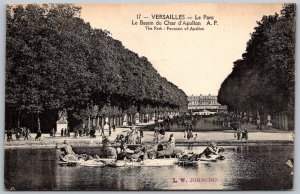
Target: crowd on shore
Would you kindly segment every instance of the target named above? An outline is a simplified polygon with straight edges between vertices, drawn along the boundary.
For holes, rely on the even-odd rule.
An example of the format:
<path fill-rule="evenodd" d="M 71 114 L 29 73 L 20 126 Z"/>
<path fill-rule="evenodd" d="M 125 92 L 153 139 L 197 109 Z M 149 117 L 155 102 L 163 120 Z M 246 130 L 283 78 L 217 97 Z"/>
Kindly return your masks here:
<path fill-rule="evenodd" d="M 25 127 L 21 127 L 19 128 L 13 128 L 10 130 L 9 130 L 6 132 L 7 136 L 7 142 L 13 141 L 13 135 L 15 135 L 15 140 L 21 140 L 19 139 L 24 138 L 24 140 L 29 140 L 29 137 L 31 137 L 31 132 L 29 128 Z"/>
<path fill-rule="evenodd" d="M 166 131 L 172 132 L 174 128 L 178 127 L 184 130 L 183 135 L 184 139 L 189 140 L 193 140 L 195 141 L 199 138 L 196 127 L 197 127 L 197 123 L 201 120 L 205 123 L 212 122 L 215 124 L 220 124 L 224 125 L 224 123 L 230 127 L 228 128 L 234 130 L 234 137 L 238 140 L 248 140 L 248 130 L 241 127 L 242 122 L 247 122 L 244 120 L 249 120 L 249 117 L 245 115 L 241 115 L 233 113 L 229 113 L 227 114 L 220 114 L 211 118 L 204 118 L 199 115 L 186 115 L 170 117 L 169 116 L 158 118 L 155 122 L 153 130 L 154 131 L 153 138 L 153 142 L 158 142 L 164 139 Z M 80 127 L 74 128 L 71 134 L 70 128 L 62 128 L 58 131 L 54 127 L 50 132 L 50 137 L 62 137 L 75 138 L 75 139 L 83 137 L 96 138 L 96 133 L 97 131 L 103 138 L 105 135 L 110 136 L 117 130 L 115 125 L 110 126 L 109 123 L 105 123 L 104 126 Z M 19 128 L 14 128 L 10 130 L 6 131 L 7 137 L 7 142 L 13 141 L 13 135 L 15 135 L 15 140 L 22 140 L 20 139 L 28 140 L 31 136 L 31 132 L 29 128 L 25 127 L 21 127 Z M 144 136 L 144 131 L 143 127 L 138 127 L 138 129 L 133 130 L 136 135 L 137 142 L 141 143 Z M 42 131 L 39 129 L 36 134 L 35 139 L 37 141 L 42 141 Z M 117 140 L 122 135 L 121 134 L 117 136 Z M 258 129 L 260 123 L 257 121 Z"/>
<path fill-rule="evenodd" d="M 222 113 L 218 115 L 216 120 L 213 121 L 213 124 L 216 125 L 221 125 L 224 127 L 229 127 L 235 130 L 237 130 L 242 125 L 247 125 L 249 124 L 256 125 L 256 129 L 258 130 L 262 130 L 263 121 L 262 120 L 262 116 L 261 116 L 258 114 L 256 115 L 244 113 L 242 112 L 238 113 L 232 112 L 228 112 L 230 113 Z M 272 118 L 267 118 L 270 119 Z"/>

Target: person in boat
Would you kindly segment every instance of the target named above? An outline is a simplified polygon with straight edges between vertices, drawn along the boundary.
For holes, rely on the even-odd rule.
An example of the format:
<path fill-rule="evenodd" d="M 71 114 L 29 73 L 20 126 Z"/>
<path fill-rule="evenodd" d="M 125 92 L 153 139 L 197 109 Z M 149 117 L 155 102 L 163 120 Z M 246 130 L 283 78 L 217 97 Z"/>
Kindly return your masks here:
<path fill-rule="evenodd" d="M 181 161 L 185 161 L 190 162 L 201 160 L 206 160 L 210 158 L 211 158 L 212 155 L 219 156 L 219 159 L 224 159 L 224 156 L 220 155 L 220 151 L 221 152 L 225 150 L 222 148 L 217 147 L 216 143 L 212 142 L 211 142 L 207 148 L 201 153 L 200 154 L 192 153 L 184 154 L 180 159 Z"/>
<path fill-rule="evenodd" d="M 119 143 L 121 143 L 121 138 L 119 134 L 115 137 L 117 138 L 113 141 L 118 144 Z"/>
<path fill-rule="evenodd" d="M 73 150 L 71 146 L 67 141 L 68 140 L 64 140 L 63 144 L 59 145 L 60 144 L 56 144 L 56 148 L 58 151 L 59 155 L 59 159 L 64 162 L 67 162 L 71 160 L 72 161 L 78 161 L 79 157 L 80 156 L 76 154 Z"/>
<path fill-rule="evenodd" d="M 105 135 L 102 140 L 103 148 L 102 146 L 101 152 L 103 157 L 108 158 L 112 158 L 110 159 L 117 158 L 117 150 L 113 147 L 111 146 L 111 142 Z"/>
<path fill-rule="evenodd" d="M 169 138 L 168 145 L 169 143 L 171 147 L 175 147 L 175 138 L 173 133 L 171 133 Z"/>
<path fill-rule="evenodd" d="M 64 140 L 63 144 L 59 145 L 60 144 L 56 144 L 56 148 L 59 154 L 59 160 L 63 162 L 68 162 L 73 161 L 71 162 L 82 160 L 86 161 L 89 160 L 99 159 L 99 156 L 97 155 L 93 156 L 85 154 L 80 154 L 80 155 L 75 153 L 72 148 L 70 144 L 69 144 L 67 140 Z"/>
<path fill-rule="evenodd" d="M 161 136 L 161 139 L 163 139 L 165 135 L 165 129 L 163 125 L 162 124 L 159 132 Z"/>
<path fill-rule="evenodd" d="M 132 126 L 131 131 L 130 130 L 128 134 L 127 138 L 128 136 L 127 143 L 130 144 L 136 144 L 140 143 L 138 141 L 138 136 L 139 136 L 137 131 L 136 128 L 137 127 L 133 127 Z"/>
<path fill-rule="evenodd" d="M 154 135 L 153 142 L 158 144 L 160 139 L 159 138 L 159 134 L 158 130 L 155 130 Z"/>
<path fill-rule="evenodd" d="M 69 141 L 65 140 L 64 141 L 62 145 L 58 145 L 57 143 L 56 148 L 56 149 L 60 149 L 63 154 L 66 155 L 70 154 L 73 155 L 77 155 L 73 150 L 71 146 L 68 142 Z"/>
<path fill-rule="evenodd" d="M 224 149 L 220 147 L 217 147 L 217 144 L 215 142 L 211 142 L 207 148 L 199 155 L 200 158 L 204 157 L 206 158 L 210 158 L 212 154 L 213 155 L 219 155 L 220 153 L 220 152 L 224 151 Z"/>
<path fill-rule="evenodd" d="M 132 150 L 133 149 L 128 148 L 126 143 L 125 142 L 116 150 L 117 156 L 117 160 L 125 160 L 129 159 L 129 160 L 133 161 L 138 159 L 143 160 L 144 156 L 144 152 L 142 151 L 142 147 L 138 147 Z"/>

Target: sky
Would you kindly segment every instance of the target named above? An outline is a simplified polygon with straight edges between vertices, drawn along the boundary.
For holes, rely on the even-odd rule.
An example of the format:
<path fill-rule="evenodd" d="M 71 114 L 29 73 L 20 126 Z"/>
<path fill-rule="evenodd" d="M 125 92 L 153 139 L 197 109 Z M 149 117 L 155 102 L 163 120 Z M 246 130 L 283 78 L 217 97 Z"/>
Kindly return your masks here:
<path fill-rule="evenodd" d="M 113 38 L 120 40 L 125 47 L 137 53 L 140 57 L 144 56 L 150 61 L 160 74 L 179 87 L 188 95 L 211 94 L 216 96 L 223 80 L 230 74 L 233 66 L 233 62 L 240 58 L 245 51 L 247 42 L 256 25 L 256 21 L 260 21 L 263 15 L 272 15 L 280 12 L 283 4 L 182 4 L 172 4 L 79 4 L 82 8 L 81 13 L 81 18 L 90 23 L 93 28 L 98 28 L 108 30 Z M 143 21 L 163 22 L 165 20 L 151 19 L 152 15 L 156 14 L 177 15 L 185 15 L 185 21 L 189 21 L 202 22 L 200 27 L 205 29 L 193 31 L 187 30 L 166 30 L 167 26 L 172 27 L 171 25 L 161 25 L 165 30 L 146 30 L 145 25 L 132 25 L 133 22 L 141 23 L 137 17 L 139 13 Z M 206 25 L 208 20 L 204 19 L 204 15 L 213 17 L 213 21 L 217 21 L 216 25 Z M 193 18 L 201 16 L 200 21 Z M 168 20 L 177 22 L 180 20 Z M 186 19 L 191 16 L 193 19 Z M 186 27 L 182 26 L 175 25 L 178 27 Z"/>

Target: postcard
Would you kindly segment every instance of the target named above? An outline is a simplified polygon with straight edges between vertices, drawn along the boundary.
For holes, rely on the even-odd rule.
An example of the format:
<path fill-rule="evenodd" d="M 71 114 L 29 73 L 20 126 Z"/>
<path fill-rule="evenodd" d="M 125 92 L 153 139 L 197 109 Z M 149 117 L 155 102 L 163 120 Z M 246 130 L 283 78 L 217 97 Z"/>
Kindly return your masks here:
<path fill-rule="evenodd" d="M 5 190 L 30 191 L 106 191 L 211 190 L 292 190 L 294 171 L 295 91 L 295 43 L 296 5 L 288 3 L 235 4 L 197 3 L 124 3 L 120 4 L 8 4 L 6 11 L 6 47 L 4 177 Z"/>

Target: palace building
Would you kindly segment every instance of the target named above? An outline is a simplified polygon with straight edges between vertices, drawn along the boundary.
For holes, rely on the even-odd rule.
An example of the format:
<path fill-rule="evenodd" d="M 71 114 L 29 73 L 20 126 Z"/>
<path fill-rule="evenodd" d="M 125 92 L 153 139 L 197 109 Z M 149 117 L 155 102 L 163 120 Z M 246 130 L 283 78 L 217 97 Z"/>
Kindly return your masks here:
<path fill-rule="evenodd" d="M 202 114 L 202 113 L 207 115 L 208 114 L 213 114 L 217 112 L 222 112 L 227 111 L 227 107 L 226 105 L 222 105 L 217 102 L 217 96 L 212 95 L 208 94 L 210 95 L 202 95 L 196 96 L 192 95 L 188 97 L 188 110 L 190 110 L 194 113 Z"/>

